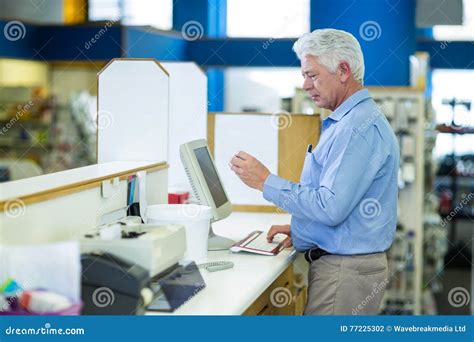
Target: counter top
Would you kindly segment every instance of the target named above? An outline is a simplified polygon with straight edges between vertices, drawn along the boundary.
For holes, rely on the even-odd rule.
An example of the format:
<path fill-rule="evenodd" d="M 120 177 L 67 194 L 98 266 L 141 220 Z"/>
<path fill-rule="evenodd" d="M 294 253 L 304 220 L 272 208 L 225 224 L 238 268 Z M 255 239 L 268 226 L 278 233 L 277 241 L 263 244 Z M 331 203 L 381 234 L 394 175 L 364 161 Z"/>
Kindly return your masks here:
<path fill-rule="evenodd" d="M 210 273 L 205 270 L 200 271 L 206 283 L 206 287 L 172 314 L 150 312 L 146 314 L 155 315 L 241 315 L 278 277 L 294 260 L 297 253 L 291 248 L 280 252 L 277 256 L 267 256 L 241 252 L 235 253 L 228 251 L 216 251 L 208 252 L 208 259 L 203 262 L 220 261 L 230 261 L 234 262 L 234 268 Z M 238 241 L 256 229 L 266 231 L 274 224 L 289 224 L 291 215 L 285 214 L 261 213 L 250 213 L 234 212 L 227 218 L 212 225 L 215 233 Z"/>
<path fill-rule="evenodd" d="M 0 184 L 0 205 L 4 201 L 15 199 L 23 200 L 27 204 L 31 202 L 51 199 L 62 194 L 66 194 L 99 184 L 105 180 L 117 177 L 123 177 L 144 170 L 148 171 L 168 167 L 166 162 L 157 163 L 146 161 L 118 161 L 92 165 L 23 179 L 7 182 Z M 3 210 L 3 205 L 0 210 Z"/>

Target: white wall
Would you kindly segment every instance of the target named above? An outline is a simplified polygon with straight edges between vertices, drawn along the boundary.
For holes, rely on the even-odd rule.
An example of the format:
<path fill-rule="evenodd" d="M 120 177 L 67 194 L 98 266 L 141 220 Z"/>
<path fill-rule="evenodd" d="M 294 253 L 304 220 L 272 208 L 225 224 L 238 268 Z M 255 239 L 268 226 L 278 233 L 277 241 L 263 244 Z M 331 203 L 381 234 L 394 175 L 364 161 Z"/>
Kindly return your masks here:
<path fill-rule="evenodd" d="M 168 185 L 171 192 L 178 190 L 191 190 L 190 185 L 181 162 L 179 150 L 181 144 L 194 140 L 207 138 L 207 78 L 204 72 L 194 62 L 163 62 L 163 67 L 169 72 L 170 78 L 169 109 L 169 141 L 168 145 L 169 151 L 168 162 L 170 166 L 169 171 L 169 180 Z"/>
<path fill-rule="evenodd" d="M 0 17 L 10 19 L 16 19 L 21 21 L 41 23 L 59 24 L 64 22 L 63 7 L 63 0 L 0 0 Z"/>
<path fill-rule="evenodd" d="M 225 106 L 224 111 L 229 112 L 241 112 L 246 108 L 256 108 L 260 112 L 266 112 L 271 113 L 281 110 L 281 98 L 294 96 L 295 88 L 302 86 L 302 79 L 299 68 L 239 68 L 227 68 L 225 71 L 225 87 L 224 91 L 225 101 Z"/>

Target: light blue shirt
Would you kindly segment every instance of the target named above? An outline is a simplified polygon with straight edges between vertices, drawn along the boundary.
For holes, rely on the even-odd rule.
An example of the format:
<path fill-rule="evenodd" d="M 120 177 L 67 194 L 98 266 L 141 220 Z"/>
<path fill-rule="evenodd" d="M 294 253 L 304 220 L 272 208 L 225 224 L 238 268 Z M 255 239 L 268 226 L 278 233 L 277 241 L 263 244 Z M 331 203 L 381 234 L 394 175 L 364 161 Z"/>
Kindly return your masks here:
<path fill-rule="evenodd" d="M 272 174 L 264 182 L 263 197 L 291 214 L 291 232 L 294 248 L 299 251 L 305 251 L 315 247 L 319 247 L 333 254 L 347 255 L 373 253 L 387 250 L 393 242 L 397 220 L 397 200 L 398 190 L 397 183 L 399 164 L 399 149 L 397 140 L 388 122 L 376 105 L 366 88 L 355 93 L 340 105 L 322 124 L 322 131 L 318 145 L 311 153 L 306 151 L 306 157 L 299 185 Z"/>

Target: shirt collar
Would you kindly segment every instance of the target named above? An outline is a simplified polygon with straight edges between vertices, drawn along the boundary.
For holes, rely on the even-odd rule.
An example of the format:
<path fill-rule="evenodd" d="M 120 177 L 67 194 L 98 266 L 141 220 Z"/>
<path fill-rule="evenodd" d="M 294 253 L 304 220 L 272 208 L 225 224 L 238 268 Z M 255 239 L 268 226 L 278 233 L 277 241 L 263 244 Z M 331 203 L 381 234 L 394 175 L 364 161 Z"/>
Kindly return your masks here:
<path fill-rule="evenodd" d="M 364 89 L 358 91 L 353 94 L 348 98 L 327 117 L 335 121 L 339 121 L 343 117 L 353 108 L 359 103 L 366 99 L 371 98 L 371 96 L 368 90 L 364 88 Z"/>

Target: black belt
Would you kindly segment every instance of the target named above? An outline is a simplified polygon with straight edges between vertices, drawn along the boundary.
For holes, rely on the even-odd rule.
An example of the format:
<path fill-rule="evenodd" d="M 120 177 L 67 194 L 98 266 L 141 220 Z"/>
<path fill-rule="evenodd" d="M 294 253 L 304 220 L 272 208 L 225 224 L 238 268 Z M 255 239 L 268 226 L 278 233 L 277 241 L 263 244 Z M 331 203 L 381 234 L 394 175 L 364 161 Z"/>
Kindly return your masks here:
<path fill-rule="evenodd" d="M 315 261 L 325 255 L 329 255 L 332 254 L 318 247 L 317 247 L 310 250 L 308 250 L 304 252 L 304 256 L 307 262 L 310 263 L 314 262 Z"/>

